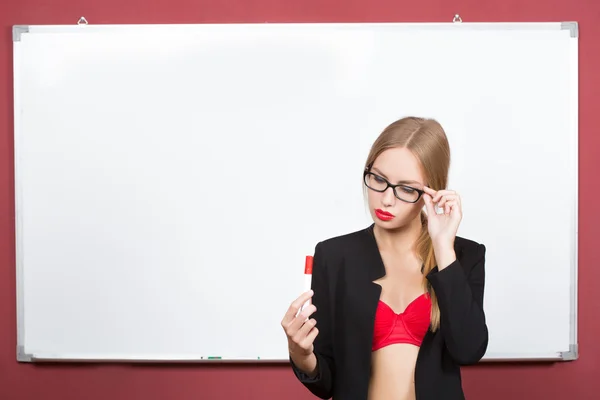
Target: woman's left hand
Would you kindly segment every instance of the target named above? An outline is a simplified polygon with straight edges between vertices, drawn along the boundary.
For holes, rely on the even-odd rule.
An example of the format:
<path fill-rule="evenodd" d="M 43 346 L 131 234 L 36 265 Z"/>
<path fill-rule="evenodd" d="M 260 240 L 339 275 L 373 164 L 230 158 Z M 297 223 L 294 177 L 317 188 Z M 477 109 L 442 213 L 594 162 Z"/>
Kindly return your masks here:
<path fill-rule="evenodd" d="M 436 191 L 428 187 L 424 187 L 425 193 L 423 196 L 427 209 L 428 219 L 428 228 L 429 234 L 434 245 L 441 246 L 449 246 L 452 248 L 462 217 L 461 198 L 455 191 L 449 190 L 444 190 Z M 435 205 L 444 211 L 438 215 L 435 209 Z"/>

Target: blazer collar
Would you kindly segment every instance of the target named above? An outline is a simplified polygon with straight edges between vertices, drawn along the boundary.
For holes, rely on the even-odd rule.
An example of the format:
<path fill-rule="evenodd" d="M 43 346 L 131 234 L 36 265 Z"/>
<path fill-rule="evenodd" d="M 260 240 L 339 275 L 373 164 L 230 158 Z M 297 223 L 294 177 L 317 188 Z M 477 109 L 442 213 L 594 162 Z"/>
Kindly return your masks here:
<path fill-rule="evenodd" d="M 369 273 L 369 279 L 372 281 L 382 278 L 386 273 L 385 268 L 374 233 L 373 229 L 374 227 L 374 223 L 367 227 L 364 231 L 364 233 L 367 237 L 366 243 L 368 248 L 366 249 L 368 257 Z"/>

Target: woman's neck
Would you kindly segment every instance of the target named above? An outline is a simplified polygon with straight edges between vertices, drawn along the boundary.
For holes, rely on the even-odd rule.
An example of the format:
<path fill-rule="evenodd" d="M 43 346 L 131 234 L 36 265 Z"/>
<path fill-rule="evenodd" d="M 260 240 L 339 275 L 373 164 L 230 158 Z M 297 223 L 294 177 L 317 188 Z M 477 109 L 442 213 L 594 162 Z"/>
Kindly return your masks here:
<path fill-rule="evenodd" d="M 415 251 L 415 245 L 421 233 L 422 226 L 420 216 L 419 216 L 405 226 L 397 229 L 384 229 L 375 224 L 374 229 L 374 234 L 379 247 L 381 251 L 393 252 L 397 254 L 405 254 Z"/>

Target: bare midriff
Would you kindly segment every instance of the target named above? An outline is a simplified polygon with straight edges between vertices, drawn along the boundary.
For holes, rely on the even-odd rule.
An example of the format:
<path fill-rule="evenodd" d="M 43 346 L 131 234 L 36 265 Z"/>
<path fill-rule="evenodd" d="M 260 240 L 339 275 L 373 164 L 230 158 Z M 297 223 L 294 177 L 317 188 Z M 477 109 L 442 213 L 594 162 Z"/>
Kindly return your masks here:
<path fill-rule="evenodd" d="M 372 353 L 372 369 L 369 387 L 368 400 L 416 400 L 415 394 L 414 375 L 416 362 L 419 350 L 417 346 L 410 344 L 399 343 L 386 346 Z"/>

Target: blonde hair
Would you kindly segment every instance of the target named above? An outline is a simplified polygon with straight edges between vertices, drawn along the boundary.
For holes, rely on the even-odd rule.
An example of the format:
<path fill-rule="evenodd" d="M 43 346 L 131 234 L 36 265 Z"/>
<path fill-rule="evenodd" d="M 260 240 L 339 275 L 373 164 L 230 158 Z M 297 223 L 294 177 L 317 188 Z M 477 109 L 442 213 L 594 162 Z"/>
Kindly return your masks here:
<path fill-rule="evenodd" d="M 406 117 L 394 122 L 385 128 L 373 144 L 370 151 L 365 164 L 365 169 L 369 169 L 380 154 L 388 149 L 402 147 L 411 151 L 420 162 L 425 178 L 427 186 L 435 190 L 446 189 L 450 164 L 450 151 L 447 137 L 442 127 L 436 120 L 416 117 Z M 440 320 L 440 310 L 434 290 L 428 283 L 426 276 L 437 264 L 431 239 L 428 232 L 427 221 L 427 215 L 421 210 L 421 232 L 416 244 L 417 253 L 423 263 L 423 285 L 426 289 L 431 299 L 432 304 L 431 315 L 431 328 L 434 332 L 439 328 Z"/>

